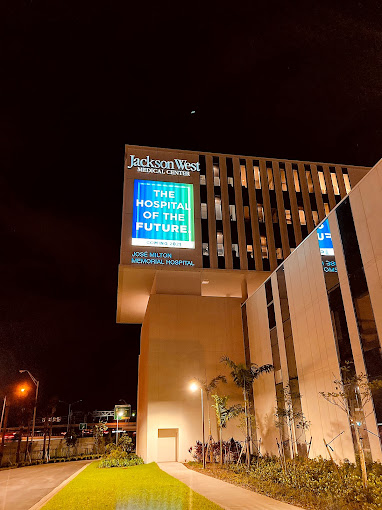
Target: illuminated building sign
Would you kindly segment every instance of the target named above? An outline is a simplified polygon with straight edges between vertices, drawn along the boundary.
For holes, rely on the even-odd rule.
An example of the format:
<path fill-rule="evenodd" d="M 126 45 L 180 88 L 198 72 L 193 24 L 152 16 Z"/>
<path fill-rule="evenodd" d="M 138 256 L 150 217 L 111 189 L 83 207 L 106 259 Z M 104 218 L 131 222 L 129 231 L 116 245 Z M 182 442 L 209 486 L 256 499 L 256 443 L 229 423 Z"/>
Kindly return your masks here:
<path fill-rule="evenodd" d="M 330 229 L 328 219 L 327 219 L 317 228 L 317 233 L 320 250 L 321 255 L 329 256 L 330 255 L 334 255 L 334 251 L 332 241 Z"/>
<path fill-rule="evenodd" d="M 138 246 L 184 248 L 195 248 L 194 209 L 193 184 L 189 184 L 142 180 L 134 180 L 134 189 L 133 221 L 132 230 L 132 246 Z"/>
<path fill-rule="evenodd" d="M 160 174 L 165 174 L 175 176 L 190 176 L 190 172 L 200 172 L 199 162 L 190 163 L 185 159 L 163 160 L 153 159 L 149 156 L 141 158 L 137 157 L 134 155 L 130 155 L 130 161 L 127 167 L 129 169 L 135 168 L 138 172 Z"/>
<path fill-rule="evenodd" d="M 338 283 L 337 268 L 334 252 L 329 223 L 328 218 L 317 228 L 317 234 L 318 240 L 321 256 L 326 285 L 328 290 Z"/>

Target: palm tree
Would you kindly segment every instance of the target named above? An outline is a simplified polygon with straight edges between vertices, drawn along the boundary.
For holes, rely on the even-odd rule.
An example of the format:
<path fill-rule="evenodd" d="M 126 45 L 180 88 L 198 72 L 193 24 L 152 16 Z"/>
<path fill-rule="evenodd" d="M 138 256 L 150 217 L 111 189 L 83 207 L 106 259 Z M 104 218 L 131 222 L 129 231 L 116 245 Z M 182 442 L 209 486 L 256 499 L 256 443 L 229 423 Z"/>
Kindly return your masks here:
<path fill-rule="evenodd" d="M 222 429 L 226 427 L 229 420 L 236 417 L 244 411 L 243 407 L 239 404 L 229 407 L 227 407 L 228 396 L 220 396 L 215 394 L 211 396 L 214 399 L 215 403 L 212 407 L 214 407 L 216 412 L 217 422 L 219 429 L 220 455 L 220 464 L 223 464 L 223 456 Z"/>
<path fill-rule="evenodd" d="M 209 437 L 206 455 L 208 458 L 208 449 L 210 449 L 210 461 L 213 462 L 212 441 L 212 436 L 210 414 L 210 400 L 212 391 L 216 389 L 217 385 L 221 382 L 223 383 L 227 383 L 227 378 L 223 375 L 219 375 L 211 379 L 209 383 L 205 380 L 196 378 L 199 383 L 206 394 L 208 418 L 209 430 Z"/>
<path fill-rule="evenodd" d="M 221 362 L 227 365 L 231 370 L 230 374 L 234 382 L 243 392 L 245 408 L 246 432 L 247 465 L 250 466 L 250 454 L 251 434 L 251 430 L 248 413 L 248 402 L 249 392 L 252 387 L 254 380 L 264 373 L 269 373 L 274 369 L 273 365 L 267 364 L 260 366 L 252 363 L 249 367 L 244 363 L 239 363 L 237 364 L 228 357 L 223 355 Z"/>

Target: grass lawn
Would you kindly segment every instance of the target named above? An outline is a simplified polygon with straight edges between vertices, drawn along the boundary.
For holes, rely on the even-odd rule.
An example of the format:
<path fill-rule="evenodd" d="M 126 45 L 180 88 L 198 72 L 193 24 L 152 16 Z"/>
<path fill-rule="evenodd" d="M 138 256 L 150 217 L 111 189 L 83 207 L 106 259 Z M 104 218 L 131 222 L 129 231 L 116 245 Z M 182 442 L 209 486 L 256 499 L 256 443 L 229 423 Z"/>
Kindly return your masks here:
<path fill-rule="evenodd" d="M 204 497 L 194 492 L 186 485 L 164 472 L 154 463 L 123 468 L 98 469 L 98 462 L 93 462 L 44 506 L 42 510 L 78 510 L 113 509 L 120 510 L 124 509 L 135 510 L 221 510 L 221 507 L 211 502 Z"/>

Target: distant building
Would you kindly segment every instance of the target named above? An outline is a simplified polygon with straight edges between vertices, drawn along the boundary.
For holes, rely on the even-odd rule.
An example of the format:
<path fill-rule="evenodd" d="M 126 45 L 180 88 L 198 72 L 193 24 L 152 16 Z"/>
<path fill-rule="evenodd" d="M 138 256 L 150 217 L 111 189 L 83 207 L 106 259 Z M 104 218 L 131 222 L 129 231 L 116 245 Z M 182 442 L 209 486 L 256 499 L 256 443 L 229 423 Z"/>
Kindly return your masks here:
<path fill-rule="evenodd" d="M 221 155 L 131 146 L 126 146 L 124 198 L 118 293 L 117 321 L 124 323 L 142 323 L 141 350 L 139 365 L 137 440 L 138 453 L 148 460 L 184 460 L 189 458 L 188 450 L 201 436 L 201 410 L 200 397 L 190 394 L 187 387 L 193 378 L 209 379 L 227 370 L 218 362 L 224 354 L 238 362 L 274 363 L 276 372 L 266 375 L 254 385 L 256 411 L 259 421 L 269 432 L 269 441 L 263 445 L 270 452 L 275 449 L 273 416 L 276 403 L 276 385 L 287 385 L 289 379 L 270 346 L 270 329 L 257 335 L 258 324 L 254 318 L 260 313 L 262 322 L 267 321 L 267 306 L 251 304 L 261 295 L 263 283 L 283 261 L 298 260 L 300 250 L 314 239 L 319 253 L 317 235 L 313 230 L 368 172 L 369 168 L 253 157 Z M 231 383 L 220 387 L 220 391 L 231 396 L 232 403 L 241 401 L 241 391 Z M 227 438 L 241 435 L 233 422 L 225 433 Z M 256 389 L 267 385 L 267 397 L 258 394 Z M 211 415 L 212 433 L 217 438 L 214 416 Z M 307 240 L 294 252 L 297 247 L 308 235 Z"/>

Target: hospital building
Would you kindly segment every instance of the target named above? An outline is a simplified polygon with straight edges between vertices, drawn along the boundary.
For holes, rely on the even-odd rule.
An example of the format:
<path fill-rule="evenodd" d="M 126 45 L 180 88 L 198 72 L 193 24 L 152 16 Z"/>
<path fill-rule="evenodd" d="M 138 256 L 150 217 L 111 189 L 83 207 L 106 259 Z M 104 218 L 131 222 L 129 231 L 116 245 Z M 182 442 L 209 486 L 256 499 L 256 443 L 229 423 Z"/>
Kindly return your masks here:
<path fill-rule="evenodd" d="M 381 339 L 382 325 L 382 161 L 372 168 L 348 165 L 176 150 L 126 145 L 117 311 L 117 322 L 142 324 L 139 363 L 137 429 L 137 453 L 147 461 L 190 460 L 189 450 L 202 435 L 200 395 L 189 392 L 190 382 L 196 379 L 208 381 L 219 374 L 226 374 L 229 382 L 220 386 L 217 391 L 230 397 L 230 404 L 242 403 L 242 392 L 229 380 L 227 368 L 220 362 L 223 355 L 237 362 L 274 365 L 273 371 L 260 377 L 253 385 L 253 403 L 256 420 L 256 439 L 263 453 L 277 454 L 275 408 L 283 404 L 285 392 L 294 390 L 293 409 L 303 414 L 310 425 L 301 439 L 302 451 L 309 442 L 309 457 L 328 456 L 323 440 L 328 441 L 340 434 L 333 444 L 333 458 L 354 460 L 354 434 L 346 415 L 325 400 L 319 393 L 333 390 L 333 379 L 341 376 L 340 367 L 348 362 L 356 374 L 365 374 L 370 381 L 382 377 Z M 374 393 L 372 398 L 359 413 L 364 449 L 372 460 L 382 460 L 379 429 L 382 425 L 382 399 Z M 243 439 L 244 433 L 233 419 L 224 432 L 224 438 Z M 213 411 L 205 398 L 204 411 L 207 431 L 210 421 L 214 439 L 218 439 Z"/>

